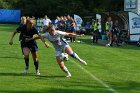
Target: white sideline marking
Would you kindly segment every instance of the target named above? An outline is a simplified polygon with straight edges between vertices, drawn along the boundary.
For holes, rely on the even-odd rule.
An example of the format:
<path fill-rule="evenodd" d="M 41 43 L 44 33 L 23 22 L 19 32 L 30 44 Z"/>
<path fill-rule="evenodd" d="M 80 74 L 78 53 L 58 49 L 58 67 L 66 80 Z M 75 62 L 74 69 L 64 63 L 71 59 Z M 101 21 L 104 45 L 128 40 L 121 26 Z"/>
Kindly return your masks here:
<path fill-rule="evenodd" d="M 74 63 L 81 69 L 86 73 L 91 76 L 94 80 L 98 81 L 99 83 L 105 87 L 110 91 L 113 93 L 119 93 L 117 91 L 105 83 L 94 75 L 92 73 L 85 69 L 80 65 L 78 63 L 71 59 L 72 62 Z M 87 64 L 87 66 L 88 66 L 88 65 Z"/>

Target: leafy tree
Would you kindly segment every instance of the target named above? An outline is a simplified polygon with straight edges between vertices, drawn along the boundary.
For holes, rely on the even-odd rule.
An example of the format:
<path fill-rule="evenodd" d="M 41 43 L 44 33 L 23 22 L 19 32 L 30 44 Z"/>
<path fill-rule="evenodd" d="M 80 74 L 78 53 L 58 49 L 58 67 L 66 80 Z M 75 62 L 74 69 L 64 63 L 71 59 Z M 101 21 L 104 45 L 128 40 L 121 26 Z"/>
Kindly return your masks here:
<path fill-rule="evenodd" d="M 0 8 L 18 9 L 20 9 L 22 11 L 22 15 L 28 15 L 32 16 L 33 15 L 38 16 L 51 15 L 51 16 L 72 14 L 87 15 L 93 13 L 97 13 L 109 11 L 118 11 L 123 10 L 123 0 L 0 0 Z"/>
<path fill-rule="evenodd" d="M 2 9 L 6 9 L 11 7 L 8 3 L 3 0 L 0 0 L 0 8 Z"/>

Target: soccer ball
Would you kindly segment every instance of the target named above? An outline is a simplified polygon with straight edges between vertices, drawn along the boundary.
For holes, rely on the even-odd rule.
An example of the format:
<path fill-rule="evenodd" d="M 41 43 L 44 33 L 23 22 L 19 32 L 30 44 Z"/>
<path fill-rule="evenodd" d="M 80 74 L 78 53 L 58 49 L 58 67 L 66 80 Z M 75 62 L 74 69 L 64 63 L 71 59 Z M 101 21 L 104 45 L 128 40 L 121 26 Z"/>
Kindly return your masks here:
<path fill-rule="evenodd" d="M 65 61 L 69 60 L 68 54 L 66 53 L 61 53 L 60 58 L 62 60 L 67 60 Z"/>
<path fill-rule="evenodd" d="M 106 47 L 110 47 L 110 44 L 106 44 Z"/>

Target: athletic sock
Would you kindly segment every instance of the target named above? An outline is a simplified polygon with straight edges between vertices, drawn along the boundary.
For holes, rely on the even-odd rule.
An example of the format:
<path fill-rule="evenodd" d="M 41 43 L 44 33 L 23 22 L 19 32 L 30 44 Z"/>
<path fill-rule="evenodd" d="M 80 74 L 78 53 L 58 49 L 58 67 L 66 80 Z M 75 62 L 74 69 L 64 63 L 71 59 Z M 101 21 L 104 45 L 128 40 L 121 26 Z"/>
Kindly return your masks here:
<path fill-rule="evenodd" d="M 87 65 L 87 63 L 83 60 L 75 53 L 74 52 L 70 55 L 74 58 L 75 58 L 83 64 Z"/>
<path fill-rule="evenodd" d="M 80 62 L 82 60 L 77 54 L 73 52 L 71 55 L 71 57 L 78 59 Z"/>
<path fill-rule="evenodd" d="M 65 73 L 69 72 L 66 66 L 65 65 L 62 69 Z"/>
<path fill-rule="evenodd" d="M 24 58 L 26 67 L 27 70 L 29 67 L 29 58 Z"/>
<path fill-rule="evenodd" d="M 113 44 L 114 40 L 111 40 L 110 45 L 111 47 Z"/>
<path fill-rule="evenodd" d="M 65 65 L 63 68 L 61 68 L 67 75 L 70 74 L 70 73 Z"/>
<path fill-rule="evenodd" d="M 37 61 L 34 62 L 35 70 L 37 71 L 39 66 L 39 62 Z"/>

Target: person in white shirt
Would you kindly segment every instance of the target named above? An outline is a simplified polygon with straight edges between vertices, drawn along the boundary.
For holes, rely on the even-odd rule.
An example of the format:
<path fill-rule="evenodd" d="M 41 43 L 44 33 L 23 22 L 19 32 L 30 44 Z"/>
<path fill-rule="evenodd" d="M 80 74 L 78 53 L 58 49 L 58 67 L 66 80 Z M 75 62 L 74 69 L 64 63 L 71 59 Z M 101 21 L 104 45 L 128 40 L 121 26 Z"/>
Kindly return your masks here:
<path fill-rule="evenodd" d="M 83 33 L 82 35 L 78 35 L 73 33 L 68 33 L 57 30 L 56 30 L 52 24 L 49 24 L 49 26 L 46 26 L 45 29 L 46 33 L 42 34 L 41 37 L 41 38 L 45 39 L 43 38 L 47 38 L 53 45 L 55 49 L 56 54 L 56 58 L 57 62 L 62 70 L 66 73 L 67 76 L 65 77 L 71 77 L 71 74 L 68 70 L 63 61 L 62 59 L 61 61 L 60 55 L 64 52 L 71 56 L 72 57 L 76 59 L 80 62 L 85 65 L 87 65 L 87 63 L 78 56 L 72 49 L 67 42 L 62 39 L 62 36 L 69 36 L 74 37 L 79 36 L 83 36 Z"/>
<path fill-rule="evenodd" d="M 51 20 L 47 17 L 49 16 L 45 15 L 45 19 L 43 19 L 43 26 L 48 26 L 49 24 L 50 22 L 51 24 Z"/>

